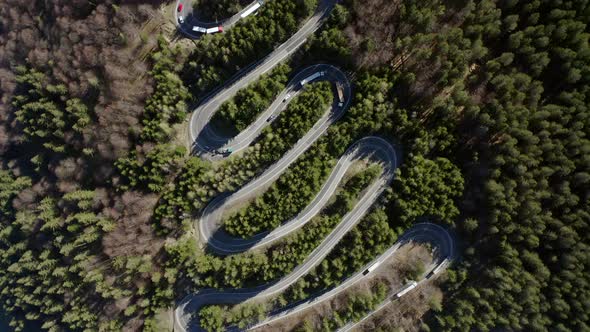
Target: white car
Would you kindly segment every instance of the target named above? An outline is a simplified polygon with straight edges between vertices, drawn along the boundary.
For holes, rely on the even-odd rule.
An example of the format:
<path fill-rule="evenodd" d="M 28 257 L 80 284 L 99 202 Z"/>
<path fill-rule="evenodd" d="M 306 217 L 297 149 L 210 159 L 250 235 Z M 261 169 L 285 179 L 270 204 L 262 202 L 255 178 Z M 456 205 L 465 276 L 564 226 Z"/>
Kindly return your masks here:
<path fill-rule="evenodd" d="M 283 101 L 284 102 L 286 102 L 291 96 L 291 95 L 289 92 L 285 97 Z"/>
<path fill-rule="evenodd" d="M 179 23 L 182 24 L 184 23 L 184 20 L 182 16 L 179 16 L 178 19 Z"/>

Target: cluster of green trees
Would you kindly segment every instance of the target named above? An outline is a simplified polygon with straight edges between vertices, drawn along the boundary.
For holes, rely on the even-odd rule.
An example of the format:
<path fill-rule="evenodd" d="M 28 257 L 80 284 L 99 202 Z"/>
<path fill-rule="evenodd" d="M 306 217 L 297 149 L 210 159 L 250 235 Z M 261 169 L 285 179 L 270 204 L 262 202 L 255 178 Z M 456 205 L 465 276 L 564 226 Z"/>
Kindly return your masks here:
<path fill-rule="evenodd" d="M 380 172 L 380 168 L 370 168 L 357 174 L 345 183 L 333 202 L 319 215 L 315 217 L 299 231 L 272 245 L 263 252 L 252 253 L 250 252 L 229 256 L 223 259 L 214 256 L 201 253 L 190 244 L 193 240 L 188 238 L 166 248 L 170 256 L 169 263 L 173 266 L 180 266 L 184 273 L 193 280 L 197 287 L 237 288 L 257 285 L 278 279 L 291 271 L 307 257 L 312 250 L 320 244 L 323 240 L 341 220 L 345 213 L 349 211 L 357 200 L 362 190 L 366 188 Z"/>
<path fill-rule="evenodd" d="M 96 310 L 80 300 L 87 298 L 88 294 L 98 292 L 104 299 L 113 298 L 116 293 L 99 269 L 94 265 L 100 261 L 94 254 L 92 248 L 100 244 L 101 235 L 113 229 L 114 223 L 107 218 L 92 212 L 94 191 L 72 191 L 58 200 L 47 197 L 28 209 L 16 211 L 5 205 L 17 192 L 25 189 L 32 183 L 26 178 L 15 178 L 5 171 L 0 171 L 3 210 L 8 213 L 2 215 L 0 227 L 0 286 L 2 290 L 0 297 L 11 318 L 11 326 L 17 329 L 23 329 L 25 319 L 41 321 L 44 329 L 56 329 L 60 326 L 66 326 L 72 329 L 98 329 L 99 323 Z M 117 322 L 101 322 L 101 326 L 106 327 Z"/>
<path fill-rule="evenodd" d="M 173 132 L 171 126 L 184 120 L 187 113 L 187 101 L 190 97 L 188 90 L 178 75 L 178 71 L 182 68 L 182 64 L 179 60 L 183 58 L 182 49 L 178 46 L 174 48 L 170 47 L 164 38 L 161 35 L 158 40 L 158 50 L 151 55 L 153 66 L 150 73 L 155 83 L 154 91 L 146 101 L 142 121 L 143 127 L 139 137 L 142 142 L 166 142 L 171 136 Z"/>
<path fill-rule="evenodd" d="M 16 68 L 17 75 L 16 79 L 17 87 L 12 103 L 17 119 L 22 125 L 25 136 L 29 141 L 40 144 L 47 149 L 57 152 L 65 152 L 66 145 L 75 143 L 76 138 L 80 140 L 82 131 L 91 121 L 91 112 L 86 104 L 78 98 L 69 98 L 68 89 L 64 84 L 50 84 L 44 74 L 34 69 L 20 66 Z M 68 140 L 66 134 L 71 135 L 72 132 L 75 136 Z"/>
<path fill-rule="evenodd" d="M 488 53 L 468 81 L 486 91 L 486 97 L 480 105 L 469 110 L 470 132 L 477 140 L 475 147 L 481 161 L 474 168 L 487 167 L 482 180 L 474 175 L 473 180 L 484 192 L 475 196 L 472 204 L 486 208 L 484 213 L 474 211 L 472 216 L 462 225 L 463 235 L 473 241 L 466 251 L 467 259 L 450 277 L 449 291 L 455 294 L 444 302 L 442 312 L 438 313 L 432 323 L 435 329 L 449 331 L 477 329 L 581 331 L 589 329 L 588 280 L 590 262 L 589 247 L 589 203 L 590 165 L 588 161 L 590 117 L 588 107 L 590 54 L 587 39 L 590 19 L 587 2 L 573 1 L 515 1 L 504 2 L 484 1 L 473 5 L 463 28 L 469 38 L 479 40 Z"/>
<path fill-rule="evenodd" d="M 350 17 L 350 13 L 347 7 L 341 4 L 336 4 L 323 28 L 318 34 L 314 34 L 305 45 L 306 52 L 304 61 L 312 63 L 318 60 L 348 68 L 352 68 L 352 51 L 348 44 L 347 37 L 343 31 Z"/>
<path fill-rule="evenodd" d="M 158 193 L 163 191 L 170 178 L 171 175 L 175 175 L 178 170 L 182 167 L 186 153 L 186 149 L 181 146 L 174 146 L 170 144 L 161 144 L 156 146 L 149 152 L 145 156 L 143 160 L 140 160 L 137 151 L 132 152 L 128 157 L 121 158 L 115 162 L 116 167 L 124 178 L 124 183 L 119 184 L 119 189 L 123 191 L 133 188 L 152 191 Z"/>
<path fill-rule="evenodd" d="M 24 328 L 27 321 L 38 321 L 42 329 L 53 331 L 64 329 L 74 330 L 117 331 L 123 329 L 124 324 L 132 318 L 150 316 L 160 308 L 170 303 L 174 297 L 173 284 L 175 280 L 174 269 L 163 273 L 154 265 L 153 258 L 148 255 L 139 256 L 125 255 L 109 258 L 100 252 L 104 235 L 113 231 L 116 225 L 112 219 L 97 211 L 103 208 L 104 199 L 99 196 L 96 191 L 75 190 L 56 198 L 47 196 L 38 202 L 33 202 L 25 207 L 15 207 L 14 200 L 18 194 L 31 195 L 32 180 L 27 177 L 16 177 L 8 171 L 0 170 L 0 289 L 0 299 L 10 319 L 10 326 L 19 331 Z M 120 309 L 114 304 L 121 301 L 128 304 Z M 105 310 L 110 310 L 106 320 Z"/>
<path fill-rule="evenodd" d="M 179 46 L 172 48 L 164 38 L 159 36 L 157 50 L 150 56 L 153 64 L 150 74 L 154 82 L 154 90 L 147 100 L 142 118 L 143 127 L 139 135 L 139 143 L 145 144 L 141 150 L 137 148 L 126 156 L 119 159 L 114 163 L 122 178 L 116 182 L 118 191 L 133 189 L 159 193 L 163 191 L 165 186 L 182 166 L 187 151 L 184 147 L 168 144 L 174 134 L 173 126 L 183 121 L 187 115 L 187 101 L 189 97 L 188 89 L 184 85 L 177 73 L 182 67 L 183 52 Z M 157 143 L 156 147 L 151 143 Z"/>
<path fill-rule="evenodd" d="M 197 0 L 193 2 L 193 13 L 197 15 L 201 19 L 215 21 L 222 20 L 228 18 L 237 13 L 245 6 L 251 3 L 251 0 Z"/>
<path fill-rule="evenodd" d="M 234 136 L 243 130 L 253 122 L 258 116 L 262 112 L 268 108 L 280 92 L 284 90 L 291 71 L 289 65 L 283 63 L 274 68 L 270 74 L 263 75 L 254 83 L 241 90 L 231 99 L 223 103 L 213 117 L 212 123 L 218 127 L 222 127 Z"/>
<path fill-rule="evenodd" d="M 266 56 L 279 44 L 286 40 L 297 31 L 299 24 L 317 8 L 317 0 L 273 0 L 265 3 L 259 10 L 257 15 L 252 15 L 223 34 L 208 35 L 203 37 L 190 57 L 185 70 L 184 80 L 191 90 L 193 96 L 197 97 L 209 92 L 213 88 L 233 75 L 238 70 Z"/>
<path fill-rule="evenodd" d="M 464 186 L 464 180 L 458 167 L 447 159 L 440 157 L 433 160 L 427 159 L 422 156 L 415 156 L 410 159 L 406 159 L 404 167 L 398 169 L 396 176 L 392 185 L 393 189 L 390 206 L 391 216 L 397 220 L 400 226 L 408 227 L 419 217 L 427 216 L 450 223 L 459 215 L 459 210 L 454 201 L 463 194 Z"/>
<path fill-rule="evenodd" d="M 393 229 L 389 224 L 389 220 L 383 208 L 377 208 L 370 212 L 347 234 L 321 263 L 309 273 L 294 284 L 284 293 L 278 304 L 290 303 L 306 299 L 315 294 L 338 285 L 348 277 L 357 272 L 365 265 L 390 247 L 396 241 L 398 232 L 402 232 L 403 228 Z"/>
<path fill-rule="evenodd" d="M 334 160 L 325 149 L 314 149 L 295 162 L 286 172 L 281 175 L 265 193 L 258 197 L 250 204 L 223 221 L 224 229 L 232 235 L 247 238 L 264 231 L 269 231 L 296 216 L 304 207 L 310 203 L 325 181 L 334 165 Z"/>
<path fill-rule="evenodd" d="M 32 183 L 30 178 L 26 177 L 15 177 L 10 172 L 0 169 L 0 221 L 7 223 L 9 222 L 9 218 L 15 213 L 12 206 L 12 199 L 19 193 L 24 189 L 30 187 Z"/>
<path fill-rule="evenodd" d="M 301 94 L 292 100 L 285 111 L 269 126 L 262 131 L 260 140 L 251 147 L 239 158 L 231 158 L 226 162 L 214 169 L 209 163 L 203 162 L 194 157 L 189 160 L 180 172 L 173 185 L 163 193 L 162 198 L 155 212 L 156 219 L 161 223 L 167 223 L 171 220 L 176 220 L 182 216 L 197 211 L 205 206 L 216 195 L 222 192 L 235 190 L 278 159 L 302 137 L 327 110 L 333 97 L 330 84 L 326 82 L 311 85 Z"/>
<path fill-rule="evenodd" d="M 244 303 L 229 309 L 225 307 L 214 305 L 203 308 L 198 314 L 201 327 L 207 331 L 211 331 L 220 332 L 225 331 L 226 326 L 236 326 L 242 330 L 251 324 L 264 319 L 267 313 L 266 307 L 264 303 Z"/>

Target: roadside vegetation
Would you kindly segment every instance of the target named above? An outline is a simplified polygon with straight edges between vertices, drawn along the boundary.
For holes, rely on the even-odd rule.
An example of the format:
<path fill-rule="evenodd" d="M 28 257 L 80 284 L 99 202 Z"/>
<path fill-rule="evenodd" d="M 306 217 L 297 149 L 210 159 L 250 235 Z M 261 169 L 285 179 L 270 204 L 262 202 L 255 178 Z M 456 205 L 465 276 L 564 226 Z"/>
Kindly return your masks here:
<path fill-rule="evenodd" d="M 140 142 L 165 142 L 173 137 L 173 133 L 172 126 L 183 121 L 186 117 L 188 111 L 187 102 L 190 98 L 188 90 L 184 85 L 178 74 L 182 68 L 179 64 L 182 60 L 184 55 L 180 47 L 170 47 L 161 35 L 158 40 L 158 49 L 150 55 L 153 62 L 153 66 L 150 73 L 155 82 L 154 91 L 146 101 L 145 108 L 142 118 L 143 127 L 139 136 Z"/>
<path fill-rule="evenodd" d="M 307 154 L 291 165 L 287 171 L 280 176 L 272 186 L 247 206 L 238 211 L 223 222 L 224 229 L 229 233 L 235 236 L 247 238 L 264 231 L 270 231 L 296 216 L 304 208 L 308 205 L 318 192 L 335 165 L 334 160 L 325 149 L 314 149 L 314 154 Z"/>
<path fill-rule="evenodd" d="M 211 22 L 225 19 L 230 17 L 237 13 L 246 6 L 250 4 L 253 0 L 193 0 L 193 11 L 200 19 Z"/>
<path fill-rule="evenodd" d="M 0 302 L 17 332 L 28 322 L 41 322 L 45 330 L 156 330 L 155 313 L 172 305 L 176 299 L 203 286 L 234 287 L 256 285 L 282 277 L 300 263 L 339 221 L 356 189 L 341 190 L 333 205 L 310 223 L 310 227 L 262 253 L 246 253 L 223 259 L 204 253 L 185 232 L 185 227 L 216 194 L 237 189 L 278 159 L 304 135 L 334 99 L 329 85 L 317 83 L 298 97 L 249 149 L 218 166 L 205 162 L 172 145 L 177 125 L 187 118 L 188 103 L 197 101 L 219 84 L 268 53 L 292 35 L 317 6 L 316 0 L 269 0 L 257 13 L 223 34 L 207 36 L 197 42 L 190 55 L 160 38 L 158 1 L 114 4 L 106 0 L 34 2 L 7 0 L 0 8 L 0 245 Z M 588 93 L 590 56 L 588 41 L 589 4 L 584 1 L 484 1 L 401 0 L 387 7 L 377 0 L 341 2 L 326 23 L 291 60 L 293 69 L 310 63 L 331 62 L 349 70 L 355 85 L 351 108 L 305 156 L 338 158 L 355 140 L 374 133 L 400 145 L 403 155 L 402 166 L 381 201 L 317 268 L 289 291 L 286 301 L 303 298 L 333 286 L 391 245 L 397 236 L 423 216 L 452 228 L 462 242 L 461 260 L 448 271 L 444 300 L 423 318 L 433 331 L 482 330 L 537 330 L 580 331 L 588 329 L 589 270 L 588 189 L 590 185 Z M 259 211 L 247 206 L 242 215 L 247 224 L 229 223 L 236 233 L 267 229 L 298 211 L 267 194 L 259 197 Z M 326 163 L 309 159 L 310 172 L 292 171 L 289 180 L 301 188 L 296 205 L 304 207 L 314 186 Z M 224 114 L 245 126 L 254 113 L 233 113 L 229 103 Z M 212 329 L 220 323 L 209 307 L 203 314 Z M 236 316 L 241 321 L 260 310 L 252 307 Z M 286 191 L 277 186 L 268 191 L 282 196 Z M 238 109 L 249 100 L 234 100 Z M 259 212 L 265 217 L 256 225 Z"/>
<path fill-rule="evenodd" d="M 312 250 L 320 244 L 328 233 L 337 225 L 346 212 L 350 210 L 358 200 L 363 189 L 367 188 L 370 183 L 375 180 L 381 171 L 379 167 L 375 165 L 354 175 L 342 185 L 333 202 L 328 205 L 321 214 L 315 217 L 300 230 L 271 246 L 261 254 L 241 254 L 230 256 L 221 261 L 212 256 L 200 258 L 211 261 L 206 265 L 222 267 L 216 271 L 212 271 L 200 276 L 202 286 L 211 287 L 243 287 L 272 281 L 287 274 L 304 260 Z M 249 321 L 253 322 L 262 317 L 269 310 L 264 306 L 239 306 L 234 310 L 226 313 L 214 306 L 201 310 L 200 316 L 209 330 L 215 330 L 228 324 L 239 324 L 243 327 Z M 182 252 L 176 251 L 175 264 L 184 259 L 188 265 L 203 266 L 198 256 L 193 264 L 194 258 L 181 256 Z M 222 284 L 218 284 L 219 276 L 225 276 Z M 259 277 L 257 271 L 265 271 Z M 195 271 L 195 276 L 203 271 Z"/>
<path fill-rule="evenodd" d="M 244 152 L 241 158 L 231 158 L 216 169 L 196 157 L 191 157 L 184 168 L 180 171 L 177 183 L 170 187 L 164 192 L 160 203 L 156 210 L 155 216 L 159 224 L 165 228 L 173 229 L 179 226 L 174 224 L 179 216 L 195 212 L 204 207 L 213 197 L 222 192 L 235 190 L 261 172 L 273 162 L 277 160 L 301 138 L 329 108 L 333 97 L 330 85 L 326 81 L 312 85 L 290 103 L 285 111 L 269 126 L 263 130 L 258 141 Z"/>
<path fill-rule="evenodd" d="M 313 13 L 317 6 L 317 0 L 274 0 L 266 2 L 258 11 L 258 15 L 252 15 L 223 34 L 217 34 L 205 36 L 197 44 L 195 49 L 191 54 L 184 70 L 184 80 L 194 98 L 201 97 L 223 82 L 228 79 L 240 69 L 245 67 L 269 54 L 275 47 L 289 38 L 306 18 Z"/>
<path fill-rule="evenodd" d="M 291 72 L 291 68 L 286 64 L 281 64 L 273 69 L 271 73 L 263 75 L 254 83 L 241 90 L 231 99 L 223 103 L 212 119 L 212 124 L 228 132 L 229 135 L 234 136 L 245 129 L 257 118 L 259 114 L 267 109 L 276 98 L 278 94 L 284 90 Z"/>
<path fill-rule="evenodd" d="M 350 210 L 358 199 L 361 192 L 375 179 L 379 172 L 379 168 L 370 168 L 354 176 L 342 185 L 342 189 L 337 195 L 334 201 L 327 206 L 324 210 L 301 229 L 289 235 L 261 252 L 247 252 L 220 258 L 195 249 L 193 239 L 187 236 L 176 244 L 167 248 L 170 258 L 170 267 L 177 266 L 183 266 L 197 287 L 234 288 L 249 287 L 276 280 L 289 273 L 307 257 L 311 251 L 321 243 L 325 237 L 340 221 L 344 214 Z M 311 149 L 306 154 L 314 155 L 313 150 L 323 148 L 319 146 Z"/>
<path fill-rule="evenodd" d="M 370 273 L 362 280 L 321 303 L 315 302 L 312 310 L 304 311 L 283 320 L 276 321 L 265 327 L 272 330 L 307 331 L 334 331 L 350 323 L 356 323 L 383 303 L 387 306 L 378 313 L 374 313 L 363 323 L 355 328 L 361 330 L 394 328 L 398 326 L 413 328 L 417 326 L 423 330 L 427 330 L 428 326 L 416 323 L 429 306 L 436 307 L 435 301 L 440 301 L 435 283 L 438 279 L 431 279 L 421 282 L 419 286 L 399 298 L 395 294 L 405 285 L 414 280 L 419 280 L 414 275 L 418 267 L 423 267 L 430 264 L 435 258 L 427 244 L 416 242 L 403 244 L 394 256 L 381 261 L 379 268 Z M 389 308 L 397 309 L 402 312 L 390 317 L 383 315 Z M 384 319 L 399 323 L 387 326 L 383 324 Z M 421 308 L 422 312 L 414 312 L 415 308 Z"/>

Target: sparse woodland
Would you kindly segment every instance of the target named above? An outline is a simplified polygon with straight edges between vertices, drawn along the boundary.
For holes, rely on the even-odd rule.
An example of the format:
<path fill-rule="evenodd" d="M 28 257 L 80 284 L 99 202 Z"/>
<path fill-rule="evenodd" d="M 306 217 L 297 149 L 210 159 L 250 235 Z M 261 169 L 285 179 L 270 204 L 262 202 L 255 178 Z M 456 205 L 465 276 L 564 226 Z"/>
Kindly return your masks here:
<path fill-rule="evenodd" d="M 590 140 L 589 83 L 590 74 L 589 27 L 590 4 L 586 1 L 474 1 L 346 0 L 337 5 L 323 27 L 290 60 L 242 91 L 222 107 L 215 121 L 242 130 L 269 104 L 298 69 L 313 63 L 333 63 L 349 72 L 354 84 L 351 109 L 265 192 L 226 219 L 225 229 L 242 237 L 273 228 L 300 212 L 315 195 L 343 152 L 357 139 L 374 133 L 399 145 L 404 155 L 394 181 L 361 222 L 338 244 L 320 265 L 267 306 L 233 308 L 231 313 L 213 305 L 199 312 L 203 325 L 213 331 L 227 324 L 245 325 L 284 305 L 334 287 L 392 245 L 400 234 L 423 216 L 451 228 L 461 241 L 461 256 L 441 282 L 443 300 L 422 317 L 413 317 L 416 328 L 435 331 L 479 330 L 582 331 L 589 329 Z M 20 331 L 29 323 L 47 330 L 160 331 L 156 315 L 188 292 L 204 287 L 247 287 L 275 280 L 292 271 L 331 232 L 381 170 L 372 165 L 343 182 L 331 203 L 305 227 L 259 252 L 219 257 L 202 250 L 186 231 L 188 223 L 219 193 L 236 191 L 281 157 L 312 127 L 333 101 L 333 86 L 316 82 L 291 101 L 286 109 L 246 151 L 216 165 L 192 156 L 175 138 L 194 105 L 215 87 L 286 40 L 315 9 L 316 0 L 268 0 L 258 13 L 225 33 L 208 36 L 186 46 L 167 30 L 161 1 L 2 1 L 0 12 L 0 301 L 13 329 Z M 359 316 L 382 300 L 384 291 L 376 288 L 372 294 L 350 297 L 349 307 L 320 325 L 300 327 L 304 330 L 329 330 Z M 224 1 L 223 9 L 203 0 L 203 14 L 224 15 L 237 11 L 239 1 Z"/>
<path fill-rule="evenodd" d="M 160 268 L 155 259 L 165 240 L 155 237 L 149 219 L 158 197 L 131 191 L 117 193 L 112 186 L 116 159 L 125 156 L 134 144 L 132 128 L 140 128 L 145 99 L 152 94 L 152 78 L 148 73 L 151 61 L 143 61 L 158 41 L 142 30 L 160 17 L 157 3 L 148 1 L 122 5 L 111 1 L 74 1 L 28 2 L 5 0 L 0 7 L 0 158 L 1 162 L 0 265 L 0 300 L 13 328 L 20 330 L 25 322 L 39 322 L 35 326 L 50 330 L 93 330 L 142 329 L 144 318 L 160 306 L 146 297 Z"/>

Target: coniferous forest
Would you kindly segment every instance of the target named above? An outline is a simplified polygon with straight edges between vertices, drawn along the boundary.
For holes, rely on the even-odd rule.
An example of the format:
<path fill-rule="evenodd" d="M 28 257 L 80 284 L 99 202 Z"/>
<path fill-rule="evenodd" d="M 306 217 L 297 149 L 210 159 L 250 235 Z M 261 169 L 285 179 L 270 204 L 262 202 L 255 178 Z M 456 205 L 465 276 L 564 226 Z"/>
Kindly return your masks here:
<path fill-rule="evenodd" d="M 352 96 L 347 111 L 280 176 L 257 195 L 223 217 L 223 230 L 241 238 L 274 229 L 303 210 L 315 197 L 345 151 L 360 138 L 373 134 L 397 145 L 403 153 L 393 181 L 366 214 L 317 266 L 268 304 L 250 307 L 207 306 L 196 315 L 211 332 L 228 325 L 244 327 L 276 309 L 334 288 L 393 245 L 404 232 L 425 218 L 450 230 L 457 239 L 459 256 L 436 282 L 443 299 L 421 316 L 406 317 L 414 331 L 590 331 L 590 0 L 422 0 L 344 0 L 337 3 L 319 29 L 295 52 L 220 106 L 212 124 L 234 135 L 247 128 L 275 99 L 299 70 L 325 62 L 341 69 L 351 82 Z M 282 158 L 335 103 L 335 85 L 325 82 L 310 84 L 287 102 L 279 116 L 265 126 L 250 147 L 214 163 L 196 155 L 187 140 L 190 114 L 212 92 L 281 45 L 305 24 L 322 0 L 267 0 L 257 12 L 226 31 L 190 41 L 170 19 L 178 7 L 175 1 L 64 0 L 38 1 L 0 0 L 0 314 L 7 322 L 0 330 L 95 331 L 168 331 L 170 310 L 181 298 L 200 289 L 251 287 L 278 280 L 296 269 L 357 203 L 368 186 L 383 173 L 383 165 L 368 162 L 345 176 L 327 205 L 302 228 L 264 248 L 227 256 L 213 254 L 194 239 L 193 223 L 214 198 L 240 189 Z M 387 296 L 379 284 L 371 295 L 350 295 L 350 303 L 321 326 L 299 325 L 296 330 L 335 330 L 347 319 L 360 319 Z M 185 2 L 208 19 L 238 13 L 249 1 L 204 1 Z"/>

